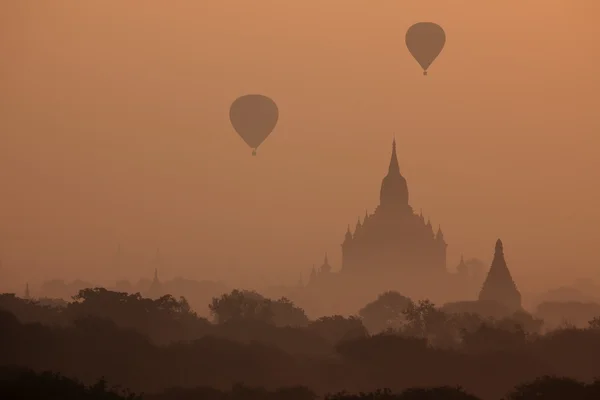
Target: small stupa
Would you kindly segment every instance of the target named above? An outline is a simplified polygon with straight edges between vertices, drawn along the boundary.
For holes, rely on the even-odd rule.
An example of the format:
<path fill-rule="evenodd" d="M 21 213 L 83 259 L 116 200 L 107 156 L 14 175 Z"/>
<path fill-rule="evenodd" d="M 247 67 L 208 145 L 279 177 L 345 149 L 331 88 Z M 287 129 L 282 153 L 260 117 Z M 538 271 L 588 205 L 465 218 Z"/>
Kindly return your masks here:
<path fill-rule="evenodd" d="M 483 284 L 479 297 L 479 301 L 492 301 L 503 305 L 512 311 L 522 310 L 521 301 L 521 295 L 516 286 L 505 261 L 502 241 L 499 238 L 496 243 L 494 258 L 487 276 Z"/>

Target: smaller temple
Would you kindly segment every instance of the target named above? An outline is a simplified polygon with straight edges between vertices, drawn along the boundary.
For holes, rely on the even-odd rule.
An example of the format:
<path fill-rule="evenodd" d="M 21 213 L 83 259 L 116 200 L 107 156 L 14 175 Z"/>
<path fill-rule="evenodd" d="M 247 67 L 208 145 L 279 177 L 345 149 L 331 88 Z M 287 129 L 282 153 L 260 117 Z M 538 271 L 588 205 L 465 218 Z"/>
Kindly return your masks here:
<path fill-rule="evenodd" d="M 496 243 L 494 256 L 492 264 L 488 274 L 483 284 L 479 297 L 479 301 L 492 301 L 503 305 L 512 311 L 516 311 L 521 309 L 521 295 L 515 284 L 505 261 L 502 242 L 499 238 Z"/>
<path fill-rule="evenodd" d="M 162 289 L 161 284 L 158 278 L 158 269 L 155 269 L 154 273 L 154 277 L 152 282 L 148 291 L 148 296 L 151 298 L 156 298 L 160 297 L 162 293 Z"/>
<path fill-rule="evenodd" d="M 464 260 L 464 257 L 461 253 L 461 258 L 459 263 L 456 268 L 457 273 L 462 276 L 467 276 L 469 272 L 468 270 L 468 266 L 466 264 Z"/>
<path fill-rule="evenodd" d="M 158 249 L 157 249 L 154 263 L 155 265 L 154 277 L 149 289 L 148 294 L 150 298 L 157 298 L 163 295 L 163 290 L 162 285 L 158 277 L 158 268 L 163 265 L 162 258 Z"/>
<path fill-rule="evenodd" d="M 324 259 L 324 261 L 321 267 L 320 268 L 320 274 L 327 274 L 331 273 L 332 268 L 329 263 L 327 254 L 326 252 Z"/>
<path fill-rule="evenodd" d="M 332 268 L 330 264 L 329 265 L 328 256 L 326 252 L 323 263 L 318 270 L 313 266 L 311 271 L 309 280 L 308 284 L 314 284 L 318 282 L 322 282 L 328 280 L 332 275 L 333 277 Z"/>
<path fill-rule="evenodd" d="M 31 299 L 29 285 L 30 284 L 26 283 L 24 297 L 24 299 L 29 300 Z"/>

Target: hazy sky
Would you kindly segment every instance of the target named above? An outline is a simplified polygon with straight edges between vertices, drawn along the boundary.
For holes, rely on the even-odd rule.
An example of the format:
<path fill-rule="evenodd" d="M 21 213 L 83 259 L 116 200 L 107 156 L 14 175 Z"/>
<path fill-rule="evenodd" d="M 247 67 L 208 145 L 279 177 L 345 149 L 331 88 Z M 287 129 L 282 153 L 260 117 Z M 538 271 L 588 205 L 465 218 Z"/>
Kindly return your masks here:
<path fill-rule="evenodd" d="M 600 7 L 597 0 L 530 0 L 492 1 L 470 0 L 307 0 L 71 1 L 7 0 L 0 5 L 0 248 L 5 273 L 20 281 L 56 277 L 98 279 L 136 278 L 153 274 L 149 262 L 159 246 L 168 264 L 161 273 L 165 278 L 181 275 L 192 278 L 273 275 L 273 281 L 297 279 L 299 272 L 320 261 L 327 250 L 336 269 L 340 262 L 340 245 L 347 226 L 377 205 L 380 183 L 387 170 L 392 138 L 396 136 L 401 170 L 408 182 L 411 204 L 443 229 L 449 244 L 449 267 L 456 265 L 461 253 L 490 261 L 497 237 L 504 240 L 507 261 L 520 287 L 535 289 L 569 282 L 581 275 L 600 278 L 597 244 L 600 239 L 600 128 L 599 117 Z M 228 107 L 235 98 L 246 93 L 262 93 L 277 101 L 281 115 L 277 128 L 255 156 L 229 125 Z M 423 21 L 434 21 L 446 29 L 447 45 L 425 78 L 404 46 L 404 33 L 411 24 Z M 131 270 L 117 271 L 110 261 L 118 243 L 136 260 Z"/>

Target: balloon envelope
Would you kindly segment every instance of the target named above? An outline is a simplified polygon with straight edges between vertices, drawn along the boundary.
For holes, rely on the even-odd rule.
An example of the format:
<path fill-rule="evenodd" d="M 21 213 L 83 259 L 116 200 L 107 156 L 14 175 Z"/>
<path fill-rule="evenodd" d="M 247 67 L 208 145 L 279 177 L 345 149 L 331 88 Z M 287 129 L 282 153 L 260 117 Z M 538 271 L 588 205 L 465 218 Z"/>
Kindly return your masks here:
<path fill-rule="evenodd" d="M 274 129 L 277 123 L 279 115 L 276 103 L 271 99 L 265 96 L 256 94 L 241 96 L 233 102 L 230 108 L 230 120 L 232 125 L 236 131 L 249 146 L 254 149 L 258 148 Z"/>
<path fill-rule="evenodd" d="M 425 72 L 441 52 L 444 47 L 446 40 L 446 36 L 443 28 L 436 24 L 431 22 L 421 22 L 411 26 L 406 33 L 405 39 L 407 48 L 411 54 L 417 61 Z"/>

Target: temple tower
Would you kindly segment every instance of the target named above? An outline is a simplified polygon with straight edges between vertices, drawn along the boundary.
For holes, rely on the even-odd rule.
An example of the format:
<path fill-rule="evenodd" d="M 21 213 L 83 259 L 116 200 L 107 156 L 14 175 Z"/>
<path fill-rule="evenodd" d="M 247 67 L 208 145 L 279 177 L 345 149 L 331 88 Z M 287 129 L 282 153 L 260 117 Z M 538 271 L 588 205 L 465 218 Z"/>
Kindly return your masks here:
<path fill-rule="evenodd" d="M 515 284 L 505 261 L 502 242 L 499 238 L 496 243 L 494 258 L 491 267 L 485 280 L 479 296 L 479 301 L 494 301 L 507 307 L 512 311 L 516 311 L 521 309 L 521 295 Z"/>

